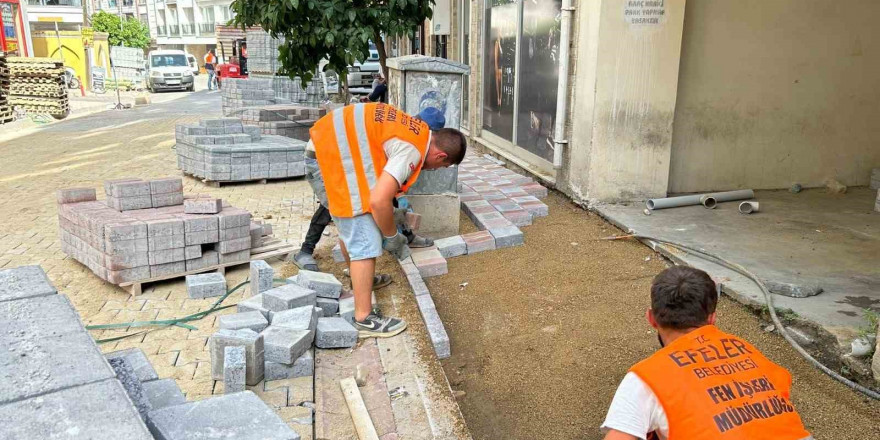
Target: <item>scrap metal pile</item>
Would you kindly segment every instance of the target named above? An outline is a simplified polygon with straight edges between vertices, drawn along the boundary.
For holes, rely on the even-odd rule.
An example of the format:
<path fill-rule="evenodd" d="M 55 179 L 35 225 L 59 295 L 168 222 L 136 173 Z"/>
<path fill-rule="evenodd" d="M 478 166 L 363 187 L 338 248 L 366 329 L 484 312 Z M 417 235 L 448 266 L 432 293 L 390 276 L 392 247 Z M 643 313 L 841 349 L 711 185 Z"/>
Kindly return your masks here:
<path fill-rule="evenodd" d="M 68 98 L 63 79 L 64 69 L 62 60 L 47 58 L 8 57 L 7 64 L 10 74 L 9 103 L 12 107 L 22 109 L 29 113 L 48 114 L 58 119 L 62 119 L 68 115 L 70 110 Z"/>

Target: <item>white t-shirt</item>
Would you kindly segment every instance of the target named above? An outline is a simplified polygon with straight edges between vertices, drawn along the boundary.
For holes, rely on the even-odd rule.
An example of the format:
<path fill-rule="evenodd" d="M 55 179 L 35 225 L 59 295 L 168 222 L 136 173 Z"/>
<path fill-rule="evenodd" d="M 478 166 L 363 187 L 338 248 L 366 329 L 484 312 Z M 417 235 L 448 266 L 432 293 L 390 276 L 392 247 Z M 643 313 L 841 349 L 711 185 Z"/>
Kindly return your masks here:
<path fill-rule="evenodd" d="M 614 396 L 602 427 L 603 430 L 613 429 L 634 436 L 644 440 L 649 432 L 657 431 L 663 439 L 668 438 L 669 429 L 667 417 L 655 394 L 639 377 L 632 372 L 628 372 L 621 382 Z"/>
<path fill-rule="evenodd" d="M 387 160 L 386 164 L 383 170 L 396 179 L 401 187 L 424 160 L 416 147 L 412 144 L 404 141 L 398 138 L 393 138 L 386 141 L 383 146 Z M 310 139 L 306 147 L 306 151 L 315 151 L 314 145 Z"/>

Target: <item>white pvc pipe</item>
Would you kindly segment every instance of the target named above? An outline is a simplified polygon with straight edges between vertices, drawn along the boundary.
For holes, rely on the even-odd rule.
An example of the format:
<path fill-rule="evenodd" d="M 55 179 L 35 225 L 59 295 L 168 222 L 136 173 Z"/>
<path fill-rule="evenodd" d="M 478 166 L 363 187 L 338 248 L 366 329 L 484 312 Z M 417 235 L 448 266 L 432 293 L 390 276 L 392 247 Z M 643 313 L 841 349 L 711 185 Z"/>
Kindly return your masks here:
<path fill-rule="evenodd" d="M 651 210 L 688 206 L 702 204 L 703 197 L 710 197 L 714 199 L 716 203 L 754 198 L 754 191 L 750 189 L 746 190 L 740 190 L 714 193 L 702 194 L 664 198 L 650 199 L 646 201 L 647 208 Z"/>
<path fill-rule="evenodd" d="M 759 202 L 755 201 L 745 201 L 740 204 L 738 209 L 740 213 L 745 214 L 749 214 L 759 212 Z"/>
<path fill-rule="evenodd" d="M 554 132 L 553 136 L 554 148 L 553 165 L 556 170 L 562 168 L 563 154 L 563 148 L 569 142 L 565 137 L 565 123 L 567 115 L 568 93 L 568 82 L 570 58 L 570 45 L 571 23 L 572 13 L 574 9 L 572 5 L 572 0 L 563 0 L 561 10 L 560 51 L 559 79 L 557 93 L 557 101 Z"/>
<path fill-rule="evenodd" d="M 710 209 L 715 209 L 717 206 L 717 200 L 713 197 L 709 195 L 703 195 L 700 200 L 700 202 L 705 208 Z"/>

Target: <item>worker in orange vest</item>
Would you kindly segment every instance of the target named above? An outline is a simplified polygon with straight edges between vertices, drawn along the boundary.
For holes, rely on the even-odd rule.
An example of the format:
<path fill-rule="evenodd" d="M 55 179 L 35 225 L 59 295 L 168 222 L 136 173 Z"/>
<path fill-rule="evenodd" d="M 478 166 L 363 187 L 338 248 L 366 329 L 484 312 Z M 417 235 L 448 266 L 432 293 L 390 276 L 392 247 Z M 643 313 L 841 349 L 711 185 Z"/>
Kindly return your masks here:
<path fill-rule="evenodd" d="M 623 379 L 613 399 L 602 428 L 608 431 L 604 440 L 666 439 L 673 440 L 802 440 L 812 439 L 791 402 L 791 376 L 789 372 L 769 360 L 751 344 L 736 336 L 725 333 L 715 327 L 717 295 L 715 282 L 704 272 L 695 268 L 677 266 L 665 270 L 654 278 L 651 289 L 651 307 L 646 314 L 648 321 L 657 331 L 662 348 L 646 359 L 633 366 Z"/>
<path fill-rule="evenodd" d="M 355 303 L 354 324 L 361 337 L 391 337 L 405 330 L 406 322 L 397 318 L 385 317 L 371 310 L 371 296 L 375 272 L 375 260 L 385 249 L 398 259 L 406 259 L 410 254 L 406 237 L 398 231 L 393 204 L 395 196 L 406 191 L 417 179 L 421 171 L 457 165 L 463 160 L 467 148 L 465 136 L 458 130 L 447 128 L 432 131 L 427 124 L 392 106 L 380 103 L 359 103 L 337 109 L 317 121 L 310 130 L 310 140 L 305 150 L 307 178 L 320 202 L 328 208 L 339 233 L 341 249 L 349 266 Z"/>

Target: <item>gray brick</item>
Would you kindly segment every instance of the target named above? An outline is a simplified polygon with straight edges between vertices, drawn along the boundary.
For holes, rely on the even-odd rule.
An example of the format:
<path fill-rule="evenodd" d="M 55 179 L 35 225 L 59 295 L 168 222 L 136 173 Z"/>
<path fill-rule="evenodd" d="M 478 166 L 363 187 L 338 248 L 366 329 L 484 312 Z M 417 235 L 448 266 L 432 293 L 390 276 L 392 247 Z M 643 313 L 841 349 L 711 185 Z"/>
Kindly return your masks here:
<path fill-rule="evenodd" d="M 230 254 L 250 249 L 250 245 L 251 241 L 249 236 L 244 236 L 246 237 L 228 240 L 220 241 L 218 244 L 216 249 L 222 254 Z"/>
<path fill-rule="evenodd" d="M 336 317 L 330 317 L 328 318 L 319 318 L 315 338 L 315 345 L 319 348 L 347 348 L 352 347 L 357 343 L 358 337 L 358 331 L 350 324 L 342 318 Z"/>
<path fill-rule="evenodd" d="M 151 271 L 150 266 L 142 266 L 133 268 L 118 270 L 112 270 L 108 271 L 108 281 L 114 284 L 118 284 L 135 281 L 149 279 L 151 276 Z"/>
<path fill-rule="evenodd" d="M 171 249 L 156 251 L 151 251 L 148 253 L 149 265 L 160 265 L 168 263 L 180 262 L 186 260 L 185 255 L 184 248 L 174 248 L 176 249 Z"/>
<path fill-rule="evenodd" d="M 153 208 L 157 208 L 169 206 L 173 206 L 182 205 L 184 202 L 184 197 L 182 191 L 177 193 L 159 194 L 153 194 L 151 197 L 151 203 Z"/>
<path fill-rule="evenodd" d="M 348 295 L 350 296 L 343 297 L 339 299 L 338 308 L 338 315 L 348 322 L 354 324 L 355 304 L 354 295 Z"/>
<path fill-rule="evenodd" d="M 171 378 L 156 380 L 142 383 L 142 387 L 153 409 L 158 409 L 181 404 L 186 402 L 185 396 L 176 384 L 175 380 Z"/>
<path fill-rule="evenodd" d="M 219 233 L 219 237 L 220 241 L 226 241 L 240 239 L 246 237 L 250 239 L 249 225 L 244 226 L 236 227 L 225 229 L 221 229 Z"/>
<path fill-rule="evenodd" d="M 183 235 L 185 230 L 184 225 L 184 221 L 180 219 L 158 219 L 154 220 L 148 220 L 145 222 L 147 226 L 147 237 L 154 237 L 178 235 Z"/>
<path fill-rule="evenodd" d="M 292 364 L 288 364 L 266 361 L 265 370 L 265 379 L 266 381 L 287 379 L 310 376 L 314 375 L 314 366 L 315 368 L 314 356 L 310 348 Z"/>
<path fill-rule="evenodd" d="M 186 243 L 186 237 L 183 235 L 173 235 L 171 236 L 166 236 L 152 237 L 148 238 L 148 249 L 151 251 L 158 251 L 170 249 L 183 248 L 190 243 Z"/>
<path fill-rule="evenodd" d="M 186 261 L 187 271 L 203 269 L 208 267 L 215 266 L 219 264 L 219 254 L 215 251 L 209 250 L 203 252 L 202 256 L 199 258 L 188 260 Z"/>
<path fill-rule="evenodd" d="M 134 370 L 138 379 L 142 382 L 152 381 L 158 379 L 158 375 L 149 360 L 140 348 L 130 348 L 109 353 L 104 355 L 108 360 L 118 358 L 124 358 Z"/>
<path fill-rule="evenodd" d="M 75 203 L 93 201 L 97 200 L 96 190 L 93 188 L 68 188 L 59 190 L 56 193 L 56 201 L 60 204 Z"/>
<path fill-rule="evenodd" d="M 224 361 L 223 370 L 224 376 L 223 380 L 224 388 L 224 394 L 229 394 L 246 391 L 246 364 L 245 347 L 241 346 L 226 346 L 224 349 Z"/>
<path fill-rule="evenodd" d="M 115 371 L 117 379 L 122 383 L 123 387 L 135 406 L 142 419 L 146 419 L 148 413 L 152 408 L 150 403 L 133 368 L 129 364 L 125 358 L 118 357 L 108 360 L 111 367 Z"/>
<path fill-rule="evenodd" d="M 263 307 L 263 296 L 260 294 L 239 302 L 237 305 L 237 312 L 242 313 L 242 312 L 259 311 L 270 323 L 275 313 Z"/>
<path fill-rule="evenodd" d="M 218 198 L 201 198 L 197 199 L 186 199 L 184 202 L 184 212 L 190 214 L 214 214 L 219 213 L 222 209 L 222 200 Z"/>
<path fill-rule="evenodd" d="M 181 178 L 173 177 L 167 177 L 169 178 L 156 179 L 149 181 L 151 194 L 156 194 L 179 193 L 183 191 L 183 184 Z"/>
<path fill-rule="evenodd" d="M 145 255 L 149 248 L 148 245 L 148 239 L 144 238 L 143 239 L 112 241 L 105 241 L 105 252 L 110 255 L 135 254 L 143 254 Z"/>
<path fill-rule="evenodd" d="M 211 358 L 212 376 L 214 380 L 223 380 L 224 350 L 226 346 L 244 346 L 246 350 L 246 384 L 255 385 L 263 379 L 264 373 L 264 349 L 263 336 L 249 329 L 233 330 L 222 329 L 212 335 L 209 341 L 209 349 Z"/>
<path fill-rule="evenodd" d="M 162 277 L 180 274 L 186 272 L 186 268 L 185 261 L 178 261 L 174 262 L 148 266 L 150 267 L 150 277 L 154 278 L 157 277 Z"/>
<path fill-rule="evenodd" d="M 185 259 L 189 260 L 198 258 L 202 257 L 202 250 L 200 245 L 191 245 L 184 248 Z"/>
<path fill-rule="evenodd" d="M 316 292 L 317 296 L 338 299 L 342 291 L 342 284 L 331 274 L 321 272 L 317 272 L 305 270 L 300 270 L 297 275 L 295 282 L 299 285 Z"/>
<path fill-rule="evenodd" d="M 328 317 L 333 316 L 337 313 L 339 305 L 338 304 L 338 300 L 327 298 L 322 298 L 318 297 L 316 301 L 316 306 L 322 310 L 321 317 Z"/>
<path fill-rule="evenodd" d="M 184 227 L 184 231 L 187 235 L 192 232 L 201 232 L 218 230 L 219 226 L 218 217 L 214 215 L 183 215 Z"/>
<path fill-rule="evenodd" d="M 186 276 L 187 293 L 190 298 L 201 298 L 223 296 L 226 292 L 226 281 L 223 275 L 219 273 L 208 273 L 206 274 L 190 275 Z"/>
<path fill-rule="evenodd" d="M 125 222 L 105 224 L 104 227 L 104 236 L 107 241 L 117 241 L 141 239 L 147 239 L 147 228 L 146 223 L 137 221 L 135 222 Z"/>
<path fill-rule="evenodd" d="M 123 197 L 119 198 L 115 197 L 107 197 L 107 205 L 120 212 L 127 211 L 144 209 L 148 209 L 152 207 L 152 198 L 149 194 L 145 196 L 129 197 Z"/>
<path fill-rule="evenodd" d="M 250 289 L 253 294 L 259 294 L 264 292 L 273 288 L 274 271 L 270 265 L 263 260 L 255 260 L 250 262 Z"/>
<path fill-rule="evenodd" d="M 206 230 L 208 231 L 192 232 L 187 232 L 184 237 L 184 246 L 189 246 L 193 245 L 204 244 L 217 243 L 219 240 L 219 230 Z"/>
<path fill-rule="evenodd" d="M 212 438 L 244 440 L 299 440 L 300 436 L 295 432 L 269 407 L 251 391 L 245 391 L 240 393 L 230 394 L 151 411 L 149 421 L 150 429 L 156 440 L 204 439 L 207 432 Z"/>
<path fill-rule="evenodd" d="M 320 310 L 318 307 L 308 306 L 304 306 L 278 312 L 274 314 L 272 322 L 273 326 L 285 327 L 294 330 L 306 330 L 315 331 Z"/>
<path fill-rule="evenodd" d="M 122 182 L 114 182 L 109 185 L 109 195 L 113 197 L 120 198 L 138 197 L 145 196 L 150 196 L 151 192 L 149 182 L 141 181 L 126 181 Z"/>
<path fill-rule="evenodd" d="M 57 291 L 50 281 L 41 267 L 36 265 L 24 266 L 0 271 L 0 302 L 5 301 L 56 294 Z"/>
<path fill-rule="evenodd" d="M 495 228 L 490 229 L 489 231 L 495 239 L 495 247 L 498 248 L 517 246 L 523 245 L 524 241 L 523 235 L 520 229 L 515 226 L 507 226 L 509 227 Z"/>
<path fill-rule="evenodd" d="M 131 403 L 119 381 L 113 378 L 70 388 L 34 398 L 22 400 L 0 406 L 0 438 L 23 440 L 64 439 L 108 439 L 149 440 L 153 438 Z M 89 367 L 80 364 L 76 369 Z M 62 376 L 67 372 L 59 371 Z"/>
<path fill-rule="evenodd" d="M 227 229 L 244 226 L 249 226 L 251 219 L 251 214 L 245 210 L 234 208 L 226 208 L 218 216 L 220 229 Z"/>
<path fill-rule="evenodd" d="M 263 308 L 277 312 L 303 306 L 315 306 L 316 302 L 316 292 L 294 284 L 288 284 L 263 292 Z"/>
<path fill-rule="evenodd" d="M 261 334 L 263 336 L 265 352 L 265 360 L 271 362 L 291 364 L 311 347 L 314 340 L 315 333 L 310 330 L 295 330 L 288 328 L 274 325 L 265 329 Z"/>
<path fill-rule="evenodd" d="M 464 240 L 459 234 L 451 237 L 435 240 L 435 245 L 443 257 L 448 259 L 454 257 L 464 255 L 467 253 L 467 245 Z"/>
<path fill-rule="evenodd" d="M 259 333 L 265 329 L 269 324 L 267 318 L 259 311 L 249 311 L 247 312 L 223 315 L 218 317 L 219 328 L 223 329 L 238 330 L 247 328 Z"/>
<path fill-rule="evenodd" d="M 224 254 L 219 254 L 219 260 L 220 264 L 241 263 L 247 262 L 250 257 L 250 249 L 244 249 L 244 250 L 236 252 Z"/>

